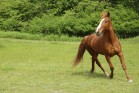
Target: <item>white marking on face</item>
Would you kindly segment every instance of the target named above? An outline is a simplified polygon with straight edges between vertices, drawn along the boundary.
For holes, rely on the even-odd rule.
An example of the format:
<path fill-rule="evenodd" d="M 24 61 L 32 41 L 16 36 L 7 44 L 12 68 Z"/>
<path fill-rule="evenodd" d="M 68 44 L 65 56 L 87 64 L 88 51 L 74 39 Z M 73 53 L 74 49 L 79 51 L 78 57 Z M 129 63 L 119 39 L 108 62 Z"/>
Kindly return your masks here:
<path fill-rule="evenodd" d="M 96 30 L 97 33 L 98 31 L 101 26 L 104 19 L 104 17 L 100 22 Z"/>

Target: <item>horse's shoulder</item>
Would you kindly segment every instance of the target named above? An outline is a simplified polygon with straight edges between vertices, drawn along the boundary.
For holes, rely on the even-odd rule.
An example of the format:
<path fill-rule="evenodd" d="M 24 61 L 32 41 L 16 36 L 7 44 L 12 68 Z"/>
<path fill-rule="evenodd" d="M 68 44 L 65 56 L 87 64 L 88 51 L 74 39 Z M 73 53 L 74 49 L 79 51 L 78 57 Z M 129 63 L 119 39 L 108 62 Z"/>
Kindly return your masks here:
<path fill-rule="evenodd" d="M 87 40 L 95 36 L 92 34 L 89 35 L 87 35 L 83 37 L 83 40 Z"/>
<path fill-rule="evenodd" d="M 83 37 L 82 41 L 84 44 L 88 44 L 92 41 L 95 36 L 95 34 L 89 34 L 91 35 L 87 35 Z"/>
<path fill-rule="evenodd" d="M 93 39 L 97 36 L 94 34 L 90 34 L 88 37 L 89 40 Z"/>

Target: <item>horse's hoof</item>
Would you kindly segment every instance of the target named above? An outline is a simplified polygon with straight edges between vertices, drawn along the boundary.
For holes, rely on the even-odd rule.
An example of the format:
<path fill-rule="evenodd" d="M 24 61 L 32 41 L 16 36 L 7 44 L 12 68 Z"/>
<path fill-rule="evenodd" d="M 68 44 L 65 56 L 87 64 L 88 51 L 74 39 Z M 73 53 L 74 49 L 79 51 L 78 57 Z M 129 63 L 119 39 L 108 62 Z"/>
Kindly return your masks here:
<path fill-rule="evenodd" d="M 109 79 L 113 79 L 113 76 L 112 75 L 108 76 L 111 78 Z"/>
<path fill-rule="evenodd" d="M 129 79 L 128 82 L 131 83 L 134 81 L 131 79 Z"/>
<path fill-rule="evenodd" d="M 93 70 L 91 68 L 90 73 L 93 73 L 95 71 Z"/>
<path fill-rule="evenodd" d="M 105 73 L 106 77 L 109 77 L 110 76 L 106 71 Z"/>

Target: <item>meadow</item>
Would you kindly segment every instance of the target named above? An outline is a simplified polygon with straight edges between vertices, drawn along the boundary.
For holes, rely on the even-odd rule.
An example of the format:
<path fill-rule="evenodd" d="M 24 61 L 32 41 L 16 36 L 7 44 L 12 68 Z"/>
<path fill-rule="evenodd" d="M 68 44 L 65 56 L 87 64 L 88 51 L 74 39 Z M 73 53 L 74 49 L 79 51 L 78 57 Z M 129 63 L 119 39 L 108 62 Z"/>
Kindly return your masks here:
<path fill-rule="evenodd" d="M 128 83 L 126 77 L 119 61 L 118 57 L 114 56 L 112 59 L 113 64 L 115 68 L 114 73 L 114 78 L 112 79 L 107 78 L 96 64 L 95 68 L 95 72 L 94 73 L 90 73 L 91 65 L 91 56 L 87 53 L 89 52 L 85 52 L 83 62 L 76 67 L 77 68 L 72 68 L 72 62 L 74 59 L 76 55 L 80 41 L 72 42 L 47 41 L 41 40 L 26 40 L 12 39 L 0 38 L 0 93 L 138 93 L 139 89 L 139 37 L 134 37 L 136 38 L 126 39 L 122 39 L 120 40 L 122 45 L 123 52 L 125 57 L 125 62 L 127 66 L 127 69 L 130 75 L 133 79 L 133 83 Z M 105 59 L 101 54 L 99 57 L 100 61 L 108 73 L 110 71 L 109 67 Z"/>

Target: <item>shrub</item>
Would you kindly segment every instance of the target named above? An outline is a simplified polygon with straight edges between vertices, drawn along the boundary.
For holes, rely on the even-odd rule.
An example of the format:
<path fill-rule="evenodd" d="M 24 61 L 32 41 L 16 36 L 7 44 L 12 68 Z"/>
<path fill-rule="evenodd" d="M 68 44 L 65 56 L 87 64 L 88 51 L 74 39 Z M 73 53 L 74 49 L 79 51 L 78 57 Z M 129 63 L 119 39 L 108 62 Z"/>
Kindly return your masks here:
<path fill-rule="evenodd" d="M 139 19 L 138 10 L 137 8 L 135 12 L 135 8 L 128 7 L 124 7 L 125 3 L 127 3 L 119 0 L 113 2 L 113 6 L 108 2 L 100 2 L 93 0 L 59 0 L 40 0 L 42 1 L 34 0 L 1 0 L 0 3 L 0 29 L 4 31 L 15 31 L 28 33 L 39 34 L 46 34 L 44 35 L 57 34 L 57 35 L 64 34 L 70 36 L 83 36 L 94 32 L 96 28 L 99 23 L 100 17 L 100 13 L 103 11 L 110 11 L 111 15 L 111 18 L 113 22 L 113 26 L 117 34 L 121 37 L 130 37 L 135 35 L 139 35 Z M 132 4 L 136 2 L 131 2 Z M 118 3 L 122 2 L 122 4 Z M 128 3 L 126 4 L 129 4 L 129 0 Z"/>

